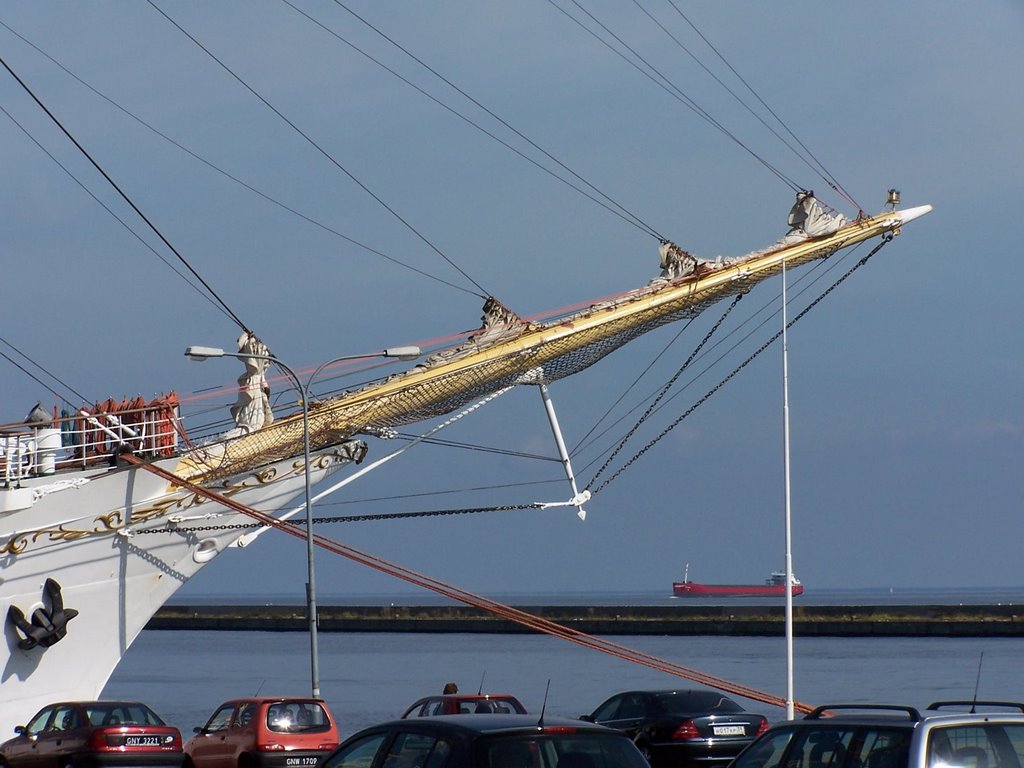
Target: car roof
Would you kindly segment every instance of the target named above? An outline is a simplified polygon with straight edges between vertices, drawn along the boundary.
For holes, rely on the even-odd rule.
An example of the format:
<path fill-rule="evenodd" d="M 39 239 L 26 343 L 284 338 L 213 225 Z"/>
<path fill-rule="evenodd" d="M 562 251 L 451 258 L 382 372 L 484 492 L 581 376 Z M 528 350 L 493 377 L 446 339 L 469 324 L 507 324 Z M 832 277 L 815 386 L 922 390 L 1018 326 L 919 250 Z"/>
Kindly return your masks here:
<path fill-rule="evenodd" d="M 920 725 L 953 724 L 976 722 L 981 718 L 989 720 L 993 718 L 1024 721 L 1024 703 L 984 701 L 951 701 L 933 702 L 923 711 L 909 705 L 857 703 L 837 703 L 818 706 L 803 718 L 785 724 L 809 727 L 817 723 L 826 726 L 833 724 L 837 725 L 884 724 L 890 727 L 902 727 L 913 729 Z M 974 712 L 952 711 L 941 711 L 945 706 L 971 706 Z M 1006 712 L 1007 707 L 1018 712 Z"/>
<path fill-rule="evenodd" d="M 618 695 L 635 693 L 652 694 L 670 694 L 675 693 L 679 694 L 700 693 L 716 693 L 725 697 L 725 694 L 710 688 L 660 688 L 658 689 L 633 689 L 620 692 L 613 695 Z"/>
<path fill-rule="evenodd" d="M 605 702 L 618 697 L 638 695 L 656 699 L 676 696 L 681 697 L 706 698 L 713 696 L 719 700 L 725 700 L 740 705 L 736 701 L 723 693 L 709 688 L 667 688 L 665 689 L 635 689 L 622 691 L 612 694 L 605 698 Z"/>
<path fill-rule="evenodd" d="M 81 700 L 77 701 L 63 701 L 50 703 L 40 708 L 40 710 L 52 707 L 65 706 L 85 707 L 100 706 L 106 707 L 113 706 L 140 706 L 149 709 L 152 708 L 140 701 L 134 700 Z"/>
<path fill-rule="evenodd" d="M 541 732 L 545 730 L 560 731 L 591 732 L 616 735 L 622 735 L 620 731 L 576 719 L 548 717 L 526 714 L 482 714 L 472 713 L 393 720 L 381 723 L 363 730 L 367 731 L 390 727 L 413 728 L 428 730 L 462 731 L 467 735 L 484 735 L 520 732 Z"/>
<path fill-rule="evenodd" d="M 895 704 L 863 703 L 832 703 L 818 706 L 803 718 L 803 722 L 810 721 L 844 722 L 851 720 L 864 721 L 902 722 L 908 724 L 913 724 L 921 720 L 922 716 L 918 708 L 912 706 Z"/>
<path fill-rule="evenodd" d="M 255 696 L 253 697 L 240 697 L 227 700 L 223 702 L 222 706 L 226 704 L 251 703 L 263 704 L 268 703 L 293 702 L 315 702 L 322 705 L 326 705 L 323 700 L 309 696 Z"/>
<path fill-rule="evenodd" d="M 994 709 L 1014 709 L 1024 714 L 1024 702 L 981 700 L 952 700 L 936 701 L 931 703 L 927 706 L 927 710 L 932 711 L 937 711 L 946 707 L 967 706 L 971 708 L 971 713 L 975 713 L 977 708 L 981 707 L 987 711 Z"/>
<path fill-rule="evenodd" d="M 502 693 L 456 693 L 454 694 L 440 694 L 421 697 L 418 701 L 437 700 L 456 700 L 460 701 L 477 700 L 504 699 L 514 699 L 519 700 L 514 695 Z"/>

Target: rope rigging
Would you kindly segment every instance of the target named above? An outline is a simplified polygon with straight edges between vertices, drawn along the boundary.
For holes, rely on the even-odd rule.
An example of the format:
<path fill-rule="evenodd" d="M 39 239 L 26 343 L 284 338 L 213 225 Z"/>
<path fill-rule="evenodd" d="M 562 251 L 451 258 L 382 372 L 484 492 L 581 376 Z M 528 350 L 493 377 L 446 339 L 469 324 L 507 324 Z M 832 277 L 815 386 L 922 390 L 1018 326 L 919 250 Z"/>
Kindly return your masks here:
<path fill-rule="evenodd" d="M 0 105 L 0 110 L 19 128 L 26 137 L 88 195 L 124 228 L 129 233 L 187 284 L 191 288 L 231 320 L 231 316 L 226 308 L 217 302 L 214 297 L 204 292 L 190 277 L 183 273 L 170 261 L 141 237 L 138 232 L 93 192 L 63 163 L 34 137 L 25 127 L 4 108 Z M 10 30 L 1 20 L 0 25 Z"/>
<path fill-rule="evenodd" d="M 580 439 L 570 454 L 576 454 L 581 448 L 585 446 L 598 428 L 624 400 L 627 394 L 633 390 L 644 376 L 648 374 L 667 351 L 682 335 L 690 326 L 695 318 L 690 318 L 665 345 L 662 349 L 633 380 L 595 422 L 587 432 Z"/>
<path fill-rule="evenodd" d="M 491 295 L 482 286 L 398 212 L 352 173 L 307 133 L 287 117 L 196 38 L 173 19 L 152 0 L 146 0 L 150 5 L 240 84 L 290 127 L 294 131 L 412 233 L 480 291 L 480 297 L 485 298 Z"/>
<path fill-rule="evenodd" d="M 562 177 L 464 115 L 427 92 L 397 72 L 296 7 L 288 0 L 281 0 L 286 4 L 365 57 L 440 106 L 541 170 L 640 230 L 661 241 L 666 239 L 636 214 L 604 192 L 467 92 L 365 19 L 338 0 L 334 0 L 337 5 L 440 80 L 574 177 L 604 200 L 599 200 L 590 193 Z"/>
<path fill-rule="evenodd" d="M 585 488 L 589 491 L 649 416 L 668 403 L 659 404 L 684 371 L 688 370 L 715 333 L 732 311 L 744 294 L 739 294 L 703 338 L 680 368 L 661 389 L 636 423 L 618 443 Z M 591 491 L 593 495 L 604 489 L 673 430 L 680 423 L 732 379 L 781 336 L 781 330 L 775 333 L 711 388 L 682 414 L 638 451 L 607 479 Z M 524 503 L 360 515 L 320 517 L 313 519 L 316 524 L 359 522 L 522 510 L 544 508 L 542 503 Z M 786 325 L 789 329 L 892 240 L 892 235 L 885 235 L 880 243 L 839 277 Z M 436 442 L 440 445 L 484 452 L 497 453 L 553 462 L 558 460 L 548 456 L 541 456 L 478 445 L 463 444 L 421 436 L 414 438 L 412 442 Z M 347 501 L 342 503 L 349 504 L 386 501 L 417 496 L 438 495 L 446 492 L 439 492 Z M 547 480 L 534 483 L 522 483 L 464 489 L 460 491 L 489 491 L 499 487 L 503 488 L 534 484 L 562 482 L 555 480 Z"/>
<path fill-rule="evenodd" d="M 143 119 L 79 76 L 57 59 L 0 20 L 0 25 L 94 94 L 146 129 L 215 172 L 258 196 L 267 202 L 367 252 L 429 279 L 460 291 L 477 295 L 463 287 L 413 266 L 395 257 L 369 246 L 290 206 L 247 182 L 199 154 Z M 172 265 L 165 261 L 160 254 L 154 251 L 157 256 L 194 288 L 193 284 Z"/>
<path fill-rule="evenodd" d="M 656 408 L 658 404 L 672 387 L 678 379 L 689 367 L 692 362 L 737 305 L 744 295 L 741 293 L 736 295 L 719 319 L 713 325 L 672 377 L 665 384 L 644 413 L 622 439 L 593 477 L 587 487 L 593 484 L 602 474 Z"/>
<path fill-rule="evenodd" d="M 844 190 L 837 180 L 780 117 L 721 53 L 718 49 L 690 19 L 680 9 L 674 0 L 668 0 L 669 4 L 723 63 L 750 92 L 783 129 L 787 132 L 806 154 L 805 158 L 770 126 L 734 92 L 691 53 L 670 33 L 665 30 L 668 35 L 735 98 L 761 123 L 813 171 L 817 174 L 835 191 L 858 210 L 862 207 Z M 632 1 L 640 7 L 638 0 Z M 654 21 L 660 27 L 661 23 Z"/>
<path fill-rule="evenodd" d="M 669 397 L 658 410 L 665 407 L 721 362 L 742 343 L 748 340 L 769 321 L 770 317 L 762 321 L 728 348 L 718 357 L 709 363 L 700 371 L 694 374 L 681 389 Z M 631 407 L 604 430 L 591 438 L 595 428 L 589 431 L 585 440 L 581 440 L 573 454 L 577 453 L 608 433 L 616 426 L 625 421 L 627 416 L 637 410 L 645 403 L 654 397 L 656 393 L 650 393 L 640 399 L 638 403 Z M 712 344 L 694 359 L 694 363 L 701 360 L 726 342 L 773 304 L 775 300 L 768 300 L 735 328 Z M 793 283 L 798 284 L 808 279 L 827 263 L 831 264 L 824 269 L 803 288 L 792 297 L 791 301 L 808 291 L 837 266 L 842 260 L 829 262 L 821 261 L 814 264 L 809 271 L 797 278 Z M 583 467 L 587 468 L 596 464 L 601 458 L 596 458 Z M 605 454 L 609 449 L 605 449 L 599 452 L 599 457 Z M 615 406 L 623 399 L 624 395 L 616 400 Z M 666 349 L 677 339 L 673 339 L 665 348 Z M 665 349 L 657 357 L 664 356 Z M 633 387 L 636 381 L 628 387 Z M 607 417 L 607 412 L 601 420 Z"/>
<path fill-rule="evenodd" d="M 784 698 L 675 663 L 602 638 L 590 635 L 460 588 L 316 533 L 313 540 L 320 548 L 409 583 L 540 632 L 564 639 L 572 643 L 749 699 L 784 708 L 787 702 Z M 259 523 L 299 538 L 306 538 L 306 530 L 257 511 L 218 493 L 182 480 L 176 475 L 128 454 L 126 460 L 185 489 L 254 519 Z M 810 706 L 797 702 L 797 711 L 810 712 Z"/>
<path fill-rule="evenodd" d="M 585 24 L 578 18 L 557 4 L 556 0 L 547 1 L 570 20 L 619 57 L 748 153 L 794 192 L 806 190 L 805 186 L 799 184 L 743 141 L 708 111 L 702 107 L 636 49 L 576 0 L 571 0 L 572 4 L 618 45 L 613 44 Z M 862 210 L 858 203 L 846 192 L 838 181 L 757 92 L 698 27 L 670 0 L 671 6 L 792 139 L 799 149 L 772 127 L 738 94 L 718 76 L 674 34 L 637 0 L 632 0 L 633 4 L 676 46 L 686 53 L 709 76 L 814 173 L 822 178 L 828 186 L 858 210 Z"/>
<path fill-rule="evenodd" d="M 724 378 L 636 453 L 598 487 L 591 490 L 591 484 L 597 480 L 597 475 L 585 486 L 594 495 L 599 493 L 656 444 L 667 435 L 680 423 L 734 377 L 781 336 L 784 331 L 780 329 L 736 367 Z M 887 232 L 878 245 L 846 272 L 818 297 L 786 324 L 787 329 L 791 327 L 826 297 L 855 271 L 866 264 L 868 260 L 892 240 L 893 236 Z"/>
<path fill-rule="evenodd" d="M 38 97 L 34 92 L 14 71 L 0 55 L 0 63 L 49 118 L 142 220 L 202 285 L 223 309 L 228 316 L 244 331 L 250 330 L 179 251 L 173 245 L 114 180 L 109 175 L 45 104 Z"/>
<path fill-rule="evenodd" d="M 554 0 L 547 0 L 550 4 L 620 58 L 684 105 L 746 152 L 793 191 L 799 191 L 802 187 L 753 150 L 703 108 L 689 97 L 667 77 L 645 58 L 588 11 L 581 6 L 577 0 L 572 0 L 574 5 L 638 60 L 642 63 L 642 67 L 562 8 L 557 5 Z"/>
<path fill-rule="evenodd" d="M 4 338 L 0 337 L 0 341 L 16 353 L 22 358 L 27 361 L 68 391 L 80 398 L 83 403 L 87 400 L 55 375 L 31 359 L 27 355 Z M 71 402 L 18 362 L 9 355 L 0 350 L 0 356 L 5 359 L 68 406 L 75 407 Z"/>

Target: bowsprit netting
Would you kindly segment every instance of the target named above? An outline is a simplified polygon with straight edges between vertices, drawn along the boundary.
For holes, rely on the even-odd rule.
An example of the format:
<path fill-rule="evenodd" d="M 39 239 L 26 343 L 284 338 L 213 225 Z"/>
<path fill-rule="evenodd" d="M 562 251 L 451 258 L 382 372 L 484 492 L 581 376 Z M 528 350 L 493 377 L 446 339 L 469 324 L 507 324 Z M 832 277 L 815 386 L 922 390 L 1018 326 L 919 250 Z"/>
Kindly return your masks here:
<path fill-rule="evenodd" d="M 901 212 L 889 212 L 853 222 L 830 235 L 779 246 L 725 262 L 699 262 L 691 274 L 676 279 L 652 281 L 648 286 L 633 290 L 570 315 L 536 323 L 511 318 L 495 329 L 482 329 L 465 344 L 434 354 L 423 364 L 379 382 L 309 405 L 310 450 L 332 446 L 360 433 L 393 429 L 450 413 L 478 399 L 517 384 L 544 384 L 578 373 L 630 341 L 663 325 L 694 317 L 722 299 L 750 290 L 754 285 L 781 272 L 784 261 L 788 269 L 829 256 L 839 250 L 898 229 L 903 222 Z M 184 458 L 176 473 L 196 483 L 207 483 L 304 453 L 302 415 L 298 412 L 250 434 L 197 451 Z"/>

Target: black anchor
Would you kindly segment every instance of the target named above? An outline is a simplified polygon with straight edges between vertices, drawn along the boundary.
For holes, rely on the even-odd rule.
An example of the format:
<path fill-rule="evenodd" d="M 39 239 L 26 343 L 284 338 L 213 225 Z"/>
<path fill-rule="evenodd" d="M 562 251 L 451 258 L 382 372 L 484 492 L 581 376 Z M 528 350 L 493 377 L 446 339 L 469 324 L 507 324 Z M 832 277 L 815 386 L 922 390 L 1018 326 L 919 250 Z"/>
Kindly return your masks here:
<path fill-rule="evenodd" d="M 32 612 L 31 621 L 27 619 L 23 611 L 14 605 L 9 606 L 7 619 L 23 636 L 18 642 L 19 649 L 28 650 L 39 645 L 45 647 L 52 646 L 66 635 L 68 622 L 79 614 L 76 609 L 64 608 L 60 585 L 53 578 L 46 578 L 43 589 L 44 596 L 49 602 L 49 609 L 41 607 Z"/>

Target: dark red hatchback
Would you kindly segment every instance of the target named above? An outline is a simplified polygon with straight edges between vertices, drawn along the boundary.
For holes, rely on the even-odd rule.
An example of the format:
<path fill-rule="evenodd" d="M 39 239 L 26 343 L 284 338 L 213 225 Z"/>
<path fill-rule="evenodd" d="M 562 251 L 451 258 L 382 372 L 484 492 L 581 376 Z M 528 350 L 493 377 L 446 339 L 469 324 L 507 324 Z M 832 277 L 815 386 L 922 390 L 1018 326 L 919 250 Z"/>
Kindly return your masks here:
<path fill-rule="evenodd" d="M 326 703 L 321 700 L 299 697 L 251 697 L 224 702 L 185 745 L 187 768 L 314 768 L 323 756 L 336 748 L 340 740 L 337 725 Z"/>
<path fill-rule="evenodd" d="M 181 735 L 177 728 L 168 725 L 144 703 L 124 701 L 57 702 L 43 708 L 26 725 L 15 728 L 17 736 L 0 745 L 0 766 L 12 768 L 180 768 L 184 759 Z"/>

